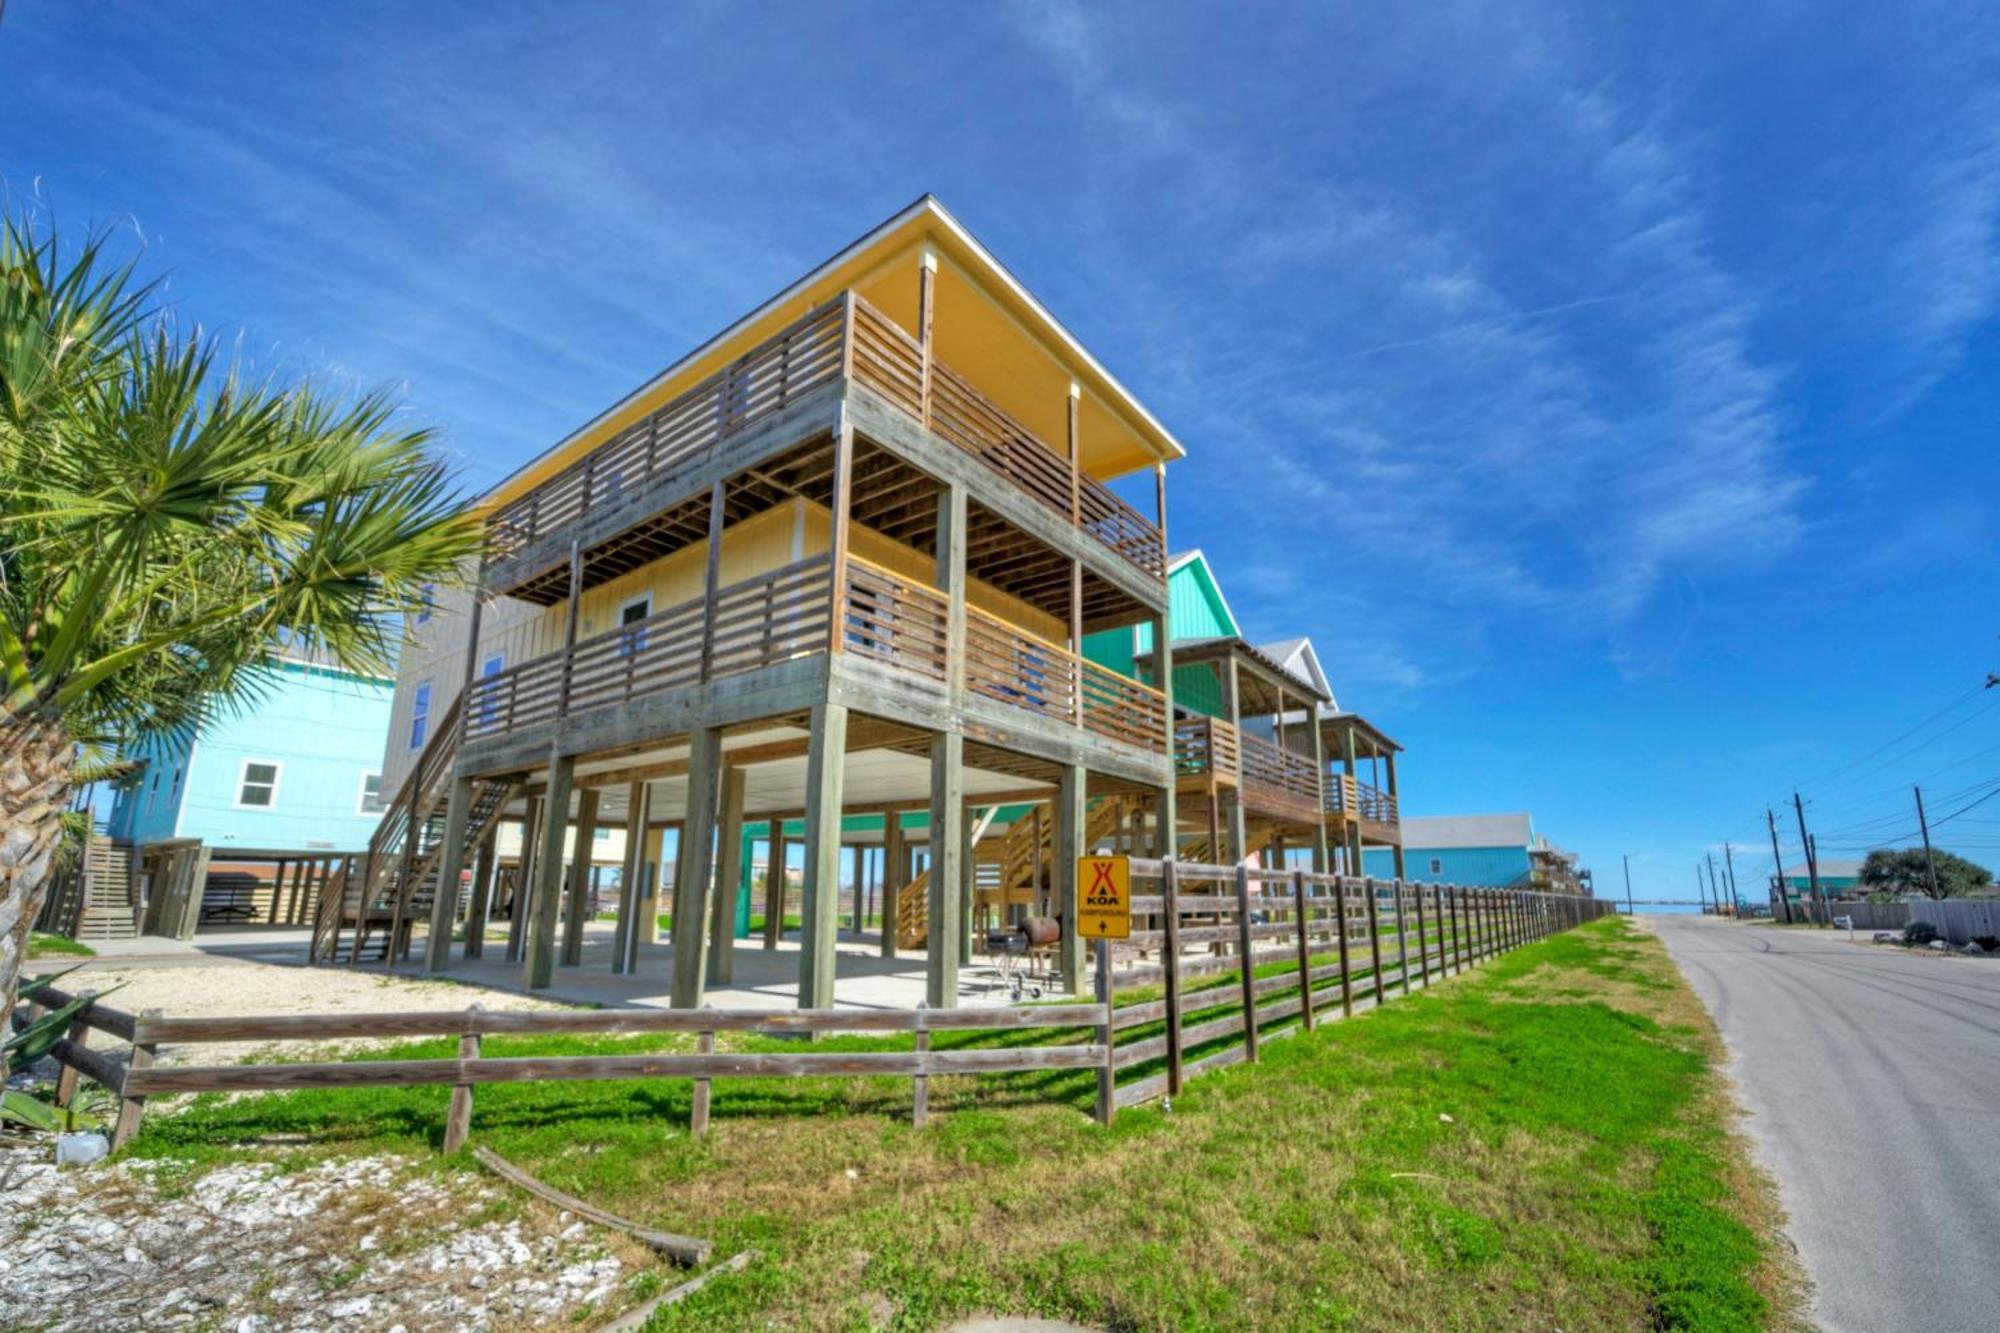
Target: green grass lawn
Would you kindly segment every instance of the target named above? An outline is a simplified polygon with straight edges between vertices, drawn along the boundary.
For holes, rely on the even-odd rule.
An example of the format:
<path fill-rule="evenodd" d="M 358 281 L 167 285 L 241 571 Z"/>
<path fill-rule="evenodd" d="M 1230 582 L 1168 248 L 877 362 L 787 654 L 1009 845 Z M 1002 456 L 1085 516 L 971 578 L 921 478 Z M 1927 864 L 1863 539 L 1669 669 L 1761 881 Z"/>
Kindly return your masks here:
<path fill-rule="evenodd" d="M 45 957 L 95 957 L 95 951 L 87 945 L 60 935 L 31 932 L 28 939 L 26 956 L 31 959 Z"/>
<path fill-rule="evenodd" d="M 1114 1329 L 1753 1328 L 1787 1320 L 1788 1278 L 1769 1241 L 1769 1197 L 1730 1136 L 1713 1029 L 1656 941 L 1614 918 L 1524 949 L 1378 1011 L 1263 1046 L 1263 1061 L 1198 1079 L 1172 1105 L 1125 1110 L 1108 1130 L 1091 1120 L 1092 1075 L 1066 1073 L 932 1080 L 933 1124 L 913 1129 L 905 1078 L 718 1081 L 710 1136 L 687 1135 L 688 1083 L 495 1084 L 478 1090 L 472 1136 L 555 1185 L 629 1217 L 715 1241 L 719 1256 L 754 1247 L 761 1259 L 655 1319 L 654 1328 L 930 1328 L 974 1312 L 1025 1312 Z M 445 1089 L 328 1090 L 197 1102 L 181 1115 L 150 1117 L 133 1153 L 200 1164 L 257 1151 L 265 1135 L 311 1132 L 318 1151 L 432 1150 L 442 1129 Z M 489 1040 L 488 1055 L 671 1048 L 673 1038 Z M 844 1037 L 814 1049 L 879 1049 L 897 1042 Z M 449 1041 L 395 1047 L 394 1055 L 448 1055 Z M 724 1046 L 799 1049 L 777 1039 L 746 1038 Z M 1211 997 L 1222 1013 L 1231 997 L 1226 976 Z"/>

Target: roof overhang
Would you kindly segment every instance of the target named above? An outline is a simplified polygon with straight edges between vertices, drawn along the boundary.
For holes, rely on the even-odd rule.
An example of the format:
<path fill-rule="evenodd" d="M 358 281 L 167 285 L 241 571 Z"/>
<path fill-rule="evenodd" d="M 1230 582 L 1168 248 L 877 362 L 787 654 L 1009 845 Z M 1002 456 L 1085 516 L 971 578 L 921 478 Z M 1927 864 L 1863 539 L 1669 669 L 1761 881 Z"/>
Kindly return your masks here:
<path fill-rule="evenodd" d="M 766 336 L 817 305 L 879 273 L 881 266 L 914 247 L 928 246 L 941 265 L 953 265 L 987 300 L 1056 358 L 1085 396 L 1125 425 L 1142 445 L 1145 457 L 1133 457 L 1098 474 L 1103 479 L 1186 456 L 1184 448 L 1156 417 L 932 195 L 926 194 L 649 379 L 487 492 L 480 504 L 495 508 L 520 496 L 655 407 L 697 383 Z"/>

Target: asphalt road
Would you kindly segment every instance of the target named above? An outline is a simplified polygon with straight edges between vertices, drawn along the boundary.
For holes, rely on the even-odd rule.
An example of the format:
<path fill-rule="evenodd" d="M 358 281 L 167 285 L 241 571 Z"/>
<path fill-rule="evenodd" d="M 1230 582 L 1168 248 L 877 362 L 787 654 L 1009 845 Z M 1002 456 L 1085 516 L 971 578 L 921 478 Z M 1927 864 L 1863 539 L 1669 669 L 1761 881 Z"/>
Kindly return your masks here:
<path fill-rule="evenodd" d="M 1670 952 L 1715 1017 L 1734 1059 L 1732 1068 L 1762 1160 L 1778 1181 L 1792 1236 L 1817 1290 L 1812 1315 L 1825 1329 L 1987 1333 L 2000 1327 L 2000 961 L 1929 956 L 1844 942 L 1846 933 L 1772 929 L 1697 918 L 1654 918 Z"/>

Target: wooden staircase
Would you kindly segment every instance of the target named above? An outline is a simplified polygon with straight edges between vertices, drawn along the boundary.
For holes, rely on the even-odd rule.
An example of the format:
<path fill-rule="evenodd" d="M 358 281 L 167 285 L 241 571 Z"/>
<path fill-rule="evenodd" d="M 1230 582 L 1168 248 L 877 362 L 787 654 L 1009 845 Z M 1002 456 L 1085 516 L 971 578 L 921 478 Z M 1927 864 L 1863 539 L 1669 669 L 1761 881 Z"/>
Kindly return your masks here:
<path fill-rule="evenodd" d="M 1052 862 L 1055 854 L 1056 820 L 1046 811 L 1041 819 L 1023 816 L 996 837 L 977 840 L 974 847 L 975 903 L 1001 908 L 1020 902 L 1031 902 L 1037 880 L 1053 888 Z M 928 933 L 928 883 L 930 873 L 927 867 L 897 894 L 897 947 L 912 950 L 924 947 Z M 1124 798 L 1107 797 L 1090 804 L 1086 816 L 1084 846 L 1093 847 L 1115 834 L 1129 809 Z"/>
<path fill-rule="evenodd" d="M 47 929 L 87 943 L 133 939 L 138 935 L 138 877 L 133 846 L 94 832 L 89 835 L 76 863 L 60 877 L 52 889 L 37 929 Z"/>
<path fill-rule="evenodd" d="M 1216 854 L 1217 849 L 1213 846 L 1207 832 L 1203 831 L 1180 839 L 1177 850 L 1177 859 L 1183 862 L 1207 864 L 1223 864 Z M 1268 845 L 1279 824 L 1275 822 L 1251 820 L 1246 823 L 1246 845 L 1254 850 Z M 1223 836 L 1228 837 L 1226 829 Z"/>
<path fill-rule="evenodd" d="M 343 868 L 321 893 L 311 950 L 313 962 L 336 961 L 342 951 L 341 931 L 353 930 L 345 944 L 348 963 L 357 963 L 372 944 L 376 959 L 390 962 L 408 955 L 417 926 L 427 925 L 443 857 L 448 800 L 460 734 L 460 703 L 455 700 L 380 821 L 366 852 L 351 876 Z M 472 864 L 471 854 L 519 786 L 514 778 L 476 781 L 466 824 L 464 865 Z"/>

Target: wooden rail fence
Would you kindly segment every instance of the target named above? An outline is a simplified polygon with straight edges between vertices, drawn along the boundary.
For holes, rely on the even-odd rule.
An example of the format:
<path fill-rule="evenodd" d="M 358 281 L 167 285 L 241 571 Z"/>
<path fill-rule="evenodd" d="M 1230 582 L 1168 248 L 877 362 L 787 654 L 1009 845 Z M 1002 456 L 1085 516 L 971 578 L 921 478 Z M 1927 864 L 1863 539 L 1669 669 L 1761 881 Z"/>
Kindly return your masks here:
<path fill-rule="evenodd" d="M 149 1095 L 428 1085 L 451 1088 L 443 1145 L 456 1151 L 469 1133 L 475 1087 L 500 1082 L 667 1078 L 692 1080 L 691 1128 L 707 1131 L 712 1080 L 723 1078 L 890 1076 L 911 1078 L 913 1118 L 926 1121 L 930 1077 L 1086 1070 L 1096 1073 L 1098 1118 L 1109 1123 L 1117 1109 L 1175 1093 L 1201 1073 L 1258 1058 L 1260 1043 L 1310 1028 L 1334 1010 L 1347 1017 L 1502 953 L 1615 911 L 1612 904 L 1566 895 L 1133 858 L 1135 931 L 1117 945 L 1097 1002 L 936 1010 L 699 1010 L 455 1011 L 173 1019 L 154 1012 L 132 1016 L 93 1002 L 78 1013 L 54 1054 L 67 1070 L 58 1098 L 66 1104 L 80 1072 L 121 1098 L 113 1144 L 123 1146 L 136 1132 Z M 209 1065 L 155 1064 L 158 1048 L 222 1042 L 311 1042 L 456 1036 L 455 1057 Z M 488 1057 L 482 1047 L 487 1036 L 621 1035 L 693 1034 L 695 1051 L 581 1056 Z M 910 1050 L 762 1052 L 716 1051 L 718 1033 L 786 1036 L 837 1033 L 911 1035 Z M 1048 1032 L 1045 1045 L 933 1049 L 932 1034 L 1022 1032 Z M 124 1060 L 87 1045 L 89 1032 L 106 1033 L 130 1046 Z M 1160 997 L 1117 1004 L 1114 991 L 1158 983 Z M 50 1009 L 71 1003 L 71 995 L 44 986 L 35 1002 Z"/>

